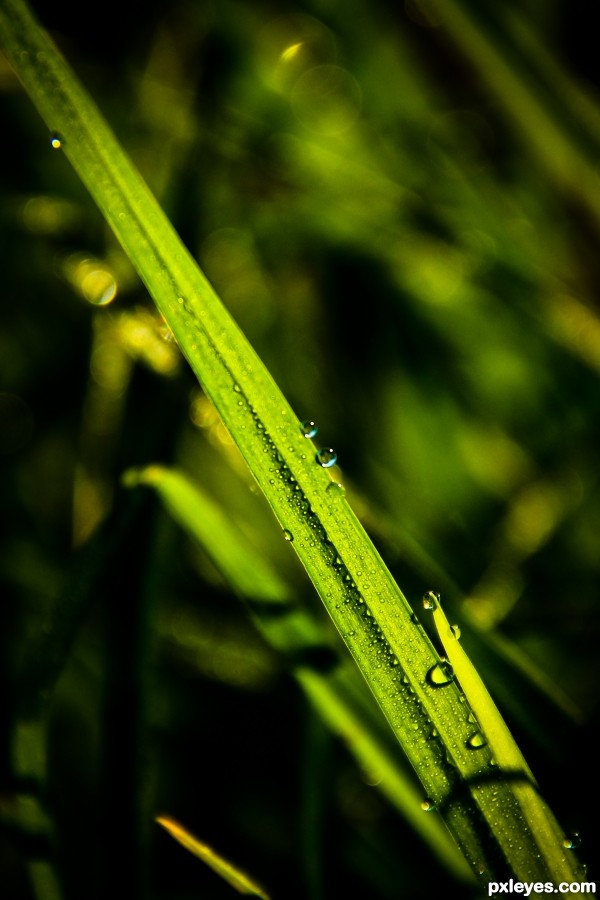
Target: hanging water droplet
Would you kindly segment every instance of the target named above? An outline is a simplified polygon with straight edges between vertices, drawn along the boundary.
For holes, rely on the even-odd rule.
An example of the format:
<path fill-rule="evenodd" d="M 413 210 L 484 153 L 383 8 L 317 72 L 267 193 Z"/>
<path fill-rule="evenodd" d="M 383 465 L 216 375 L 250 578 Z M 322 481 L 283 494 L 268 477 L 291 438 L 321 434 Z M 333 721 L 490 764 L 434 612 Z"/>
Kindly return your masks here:
<path fill-rule="evenodd" d="M 461 631 L 459 626 L 455 624 L 450 626 L 450 630 L 452 634 L 453 637 L 457 640 L 459 640 L 461 636 Z"/>
<path fill-rule="evenodd" d="M 52 132 L 50 136 L 50 144 L 53 149 L 61 149 L 64 145 L 64 140 L 61 135 L 57 132 Z"/>
<path fill-rule="evenodd" d="M 432 610 L 436 608 L 439 604 L 440 600 L 440 594 L 430 590 L 425 593 L 422 598 L 423 606 L 426 610 Z"/>
<path fill-rule="evenodd" d="M 293 537 L 292 533 L 288 529 L 284 529 L 283 532 L 284 539 L 289 542 L 293 542 Z"/>
<path fill-rule="evenodd" d="M 443 687 L 451 683 L 454 679 L 454 673 L 452 667 L 447 660 L 443 659 L 439 662 L 434 664 L 428 671 L 426 675 L 426 680 L 430 686 L 438 688 Z"/>
<path fill-rule="evenodd" d="M 481 732 L 477 731 L 470 736 L 466 741 L 465 744 L 468 749 L 476 750 L 484 747 L 488 744 Z"/>
<path fill-rule="evenodd" d="M 436 807 L 435 801 L 429 798 L 425 798 L 421 803 L 421 809 L 426 812 L 430 812 L 435 811 Z"/>
<path fill-rule="evenodd" d="M 327 486 L 326 491 L 327 493 L 333 496 L 345 496 L 345 489 L 344 485 L 338 482 L 332 482 Z"/>
<path fill-rule="evenodd" d="M 318 432 L 318 428 L 314 421 L 305 420 L 301 424 L 301 429 L 304 437 L 310 439 L 315 437 Z"/>
<path fill-rule="evenodd" d="M 581 843 L 581 835 L 577 832 L 573 832 L 565 836 L 562 842 L 562 846 L 566 849 L 571 850 L 577 849 Z"/>
<path fill-rule="evenodd" d="M 334 466 L 337 461 L 337 454 L 332 448 L 322 448 L 317 451 L 316 460 L 322 467 L 327 468 Z"/>

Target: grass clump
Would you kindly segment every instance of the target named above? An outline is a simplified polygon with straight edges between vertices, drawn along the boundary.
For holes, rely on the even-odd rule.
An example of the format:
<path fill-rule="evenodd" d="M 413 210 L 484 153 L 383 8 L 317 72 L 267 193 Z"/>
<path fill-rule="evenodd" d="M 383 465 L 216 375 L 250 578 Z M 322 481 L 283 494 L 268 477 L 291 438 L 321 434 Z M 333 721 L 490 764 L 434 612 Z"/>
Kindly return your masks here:
<path fill-rule="evenodd" d="M 118 239 L 106 233 L 65 163 L 40 163 L 39 181 L 64 185 L 64 197 L 13 194 L 14 214 L 6 231 L 16 247 L 6 290 L 43 280 L 61 298 L 65 327 L 30 298 L 34 334 L 17 318 L 12 322 L 5 411 L 19 486 L 12 509 L 29 513 L 41 531 L 38 542 L 19 526 L 7 539 L 5 579 L 29 600 L 13 621 L 20 653 L 7 653 L 6 673 L 14 692 L 6 716 L 7 784 L 20 801 L 6 828 L 21 855 L 9 877 L 44 896 L 70 896 L 79 880 L 78 858 L 101 870 L 111 846 L 139 896 L 185 895 L 188 875 L 164 858 L 150 861 L 156 807 L 215 846 L 239 844 L 240 867 L 287 896 L 327 896 L 328 884 L 361 884 L 368 896 L 394 896 L 399 871 L 422 891 L 422 868 L 435 860 L 436 878 L 475 894 L 493 879 L 581 883 L 588 876 L 565 818 L 585 816 L 559 772 L 568 756 L 568 736 L 584 735 L 593 717 L 593 659 L 581 654 L 581 674 L 564 672 L 569 646 L 589 632 L 594 606 L 577 591 L 575 635 L 565 637 L 560 599 L 547 606 L 558 548 L 593 580 L 594 481 L 588 442 L 597 368 L 587 258 L 550 226 L 559 214 L 571 216 L 589 242 L 595 225 L 566 205 L 579 202 L 561 167 L 548 166 L 543 177 L 517 141 L 493 146 L 502 113 L 481 110 L 456 71 L 454 89 L 470 98 L 466 111 L 451 104 L 452 93 L 410 53 L 409 33 L 427 60 L 426 15 L 412 9 L 399 33 L 386 31 L 384 11 L 360 10 L 358 31 L 334 10 L 328 21 L 296 11 L 279 19 L 234 3 L 219 13 L 178 5 L 139 42 L 148 56 L 135 74 L 122 63 L 135 110 L 108 96 L 133 157 L 185 240 L 177 233 L 77 78 L 19 0 L 1 4 L 0 35 L 8 58 L 46 123 L 48 152 L 67 157 Z M 79 428 L 52 420 L 33 445 L 31 407 L 20 394 L 56 361 L 90 376 L 86 387 L 70 394 Z M 596 140 L 583 90 L 574 79 L 560 84 L 581 102 L 576 137 L 561 107 L 536 99 L 576 163 Z M 486 73 L 516 25 L 513 18 L 483 24 L 468 14 L 474 62 Z M 108 838 L 91 852 L 70 825 L 80 797 L 94 794 Z M 505 64 L 528 98 L 554 69 L 523 73 L 509 53 Z M 76 770 L 82 790 L 64 790 L 69 743 L 91 750 Z M 419 863 L 398 862 L 396 847 L 414 833 L 421 839 Z M 305 784 L 292 816 L 274 785 Z M 194 779 L 206 794 L 206 815 L 198 820 L 187 798 Z M 19 364 L 18 345 L 25 337 L 38 354 L 39 372 Z M 30 245 L 39 254 L 39 273 L 21 263 Z M 459 626 L 449 631 L 436 590 Z M 328 820 L 339 825 L 340 845 L 328 840 Z M 511 91 L 493 82 L 509 112 Z M 553 628 L 539 622 L 539 595 Z M 469 655 L 505 713 L 501 717 Z M 183 545 L 173 519 L 195 539 Z M 299 837 L 281 843 L 282 822 Z M 589 324 L 587 341 L 576 340 L 581 320 Z M 193 68 L 198 45 L 207 69 Z M 360 773 L 379 793 L 360 789 Z M 454 34 L 450 13 L 442 42 Z"/>

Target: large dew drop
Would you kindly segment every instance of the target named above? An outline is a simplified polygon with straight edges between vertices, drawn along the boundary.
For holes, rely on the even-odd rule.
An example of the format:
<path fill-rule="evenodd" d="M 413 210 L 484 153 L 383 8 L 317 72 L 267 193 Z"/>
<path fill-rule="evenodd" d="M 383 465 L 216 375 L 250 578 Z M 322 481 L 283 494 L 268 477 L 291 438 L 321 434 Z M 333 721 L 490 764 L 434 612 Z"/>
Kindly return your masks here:
<path fill-rule="evenodd" d="M 304 437 L 310 439 L 315 437 L 318 432 L 318 428 L 314 421 L 307 420 L 301 423 L 301 430 Z"/>
<path fill-rule="evenodd" d="M 447 660 L 442 660 L 434 665 L 427 671 L 426 680 L 429 685 L 436 688 L 444 687 L 451 683 L 454 679 L 454 673 L 452 667 Z"/>
<path fill-rule="evenodd" d="M 422 600 L 424 609 L 429 610 L 433 610 L 439 605 L 440 599 L 440 594 L 431 590 L 426 592 L 423 596 Z"/>
<path fill-rule="evenodd" d="M 465 743 L 467 748 L 472 750 L 476 750 L 481 749 L 487 745 L 487 742 L 485 738 L 481 733 L 482 732 L 477 731 L 468 738 Z"/>
<path fill-rule="evenodd" d="M 323 468 L 329 468 L 335 465 L 337 461 L 337 454 L 332 448 L 322 448 L 317 451 L 316 460 Z"/>
<path fill-rule="evenodd" d="M 52 132 L 50 136 L 50 144 L 52 148 L 56 150 L 61 149 L 64 145 L 64 140 L 61 135 L 57 132 Z"/>

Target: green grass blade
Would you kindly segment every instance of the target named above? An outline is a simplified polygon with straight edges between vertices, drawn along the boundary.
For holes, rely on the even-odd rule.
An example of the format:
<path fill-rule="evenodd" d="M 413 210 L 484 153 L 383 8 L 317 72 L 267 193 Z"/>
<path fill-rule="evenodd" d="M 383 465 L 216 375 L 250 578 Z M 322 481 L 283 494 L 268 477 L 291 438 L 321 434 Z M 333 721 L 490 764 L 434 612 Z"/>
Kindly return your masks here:
<path fill-rule="evenodd" d="M 333 731 L 342 738 L 363 769 L 376 774 L 378 779 L 377 786 L 380 791 L 403 815 L 414 830 L 428 845 L 433 853 L 456 879 L 465 883 L 472 881 L 473 874 L 462 856 L 458 856 L 456 844 L 438 817 L 423 815 L 422 798 L 418 788 L 399 765 L 394 754 L 368 725 L 354 690 L 348 690 L 350 671 L 340 671 L 327 678 L 308 668 L 300 667 L 293 673 L 322 718 Z"/>
<path fill-rule="evenodd" d="M 571 870 L 567 854 L 568 840 L 561 831 L 541 796 L 535 778 L 482 680 L 460 643 L 460 634 L 448 621 L 440 604 L 439 595 L 429 591 L 424 598 L 424 604 L 432 613 L 437 632 L 449 662 L 475 718 L 470 744 L 475 750 L 485 744 L 491 749 L 495 762 L 501 774 L 511 781 L 515 799 L 532 834 L 538 844 L 539 854 L 547 859 L 549 870 L 562 874 L 562 879 L 568 880 Z M 511 842 L 512 838 L 510 828 L 504 835 L 501 824 L 498 830 L 501 841 Z"/>
<path fill-rule="evenodd" d="M 127 486 L 145 485 L 155 489 L 173 519 L 203 547 L 232 588 L 247 602 L 262 633 L 272 645 L 290 659 L 293 673 L 311 702 L 331 729 L 342 738 L 362 768 L 377 773 L 379 777 L 378 787 L 428 845 L 432 853 L 460 880 L 469 880 L 470 870 L 439 817 L 424 816 L 420 806 L 422 798 L 414 779 L 407 774 L 368 718 L 368 695 L 357 680 L 357 670 L 341 664 L 326 672 L 318 671 L 306 664 L 317 650 L 328 649 L 328 639 L 316 621 L 296 604 L 293 590 L 277 576 L 266 560 L 259 557 L 222 509 L 183 473 L 153 464 L 141 470 L 129 470 L 122 479 Z M 276 603 L 283 609 L 274 617 L 269 610 Z"/>
<path fill-rule="evenodd" d="M 332 453 L 318 458 L 316 446 L 305 437 L 298 418 L 221 302 L 121 148 L 93 102 L 21 0 L 2 0 L 0 7 L 0 35 L 4 51 L 54 137 L 54 144 L 64 151 L 132 261 L 204 389 L 214 403 L 365 678 L 423 785 L 426 811 L 439 809 L 473 869 L 491 878 L 506 868 L 523 881 L 577 881 L 579 871 L 573 855 L 564 858 L 557 872 L 541 856 L 510 784 L 496 780 L 491 752 L 485 746 L 474 753 L 469 744 L 471 725 L 464 715 L 463 697 L 454 682 L 434 683 L 431 674 L 439 669 L 440 659 L 422 627 L 414 621 L 411 609 L 331 474 Z M 489 828 L 494 836 L 499 825 L 513 837 L 500 845 L 483 837 Z"/>

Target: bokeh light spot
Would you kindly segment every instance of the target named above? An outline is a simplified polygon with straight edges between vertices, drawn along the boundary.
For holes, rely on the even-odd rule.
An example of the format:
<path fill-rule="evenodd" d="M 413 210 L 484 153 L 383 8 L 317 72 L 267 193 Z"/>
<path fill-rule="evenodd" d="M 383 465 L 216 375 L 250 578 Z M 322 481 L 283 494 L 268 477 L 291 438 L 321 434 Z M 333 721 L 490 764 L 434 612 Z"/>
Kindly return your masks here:
<path fill-rule="evenodd" d="M 312 131 L 326 135 L 340 134 L 350 128 L 359 117 L 362 100 L 362 93 L 357 81 L 348 71 L 338 65 L 322 65 L 311 69 L 299 77 L 292 90 L 291 101 L 293 111 L 299 122 Z"/>

